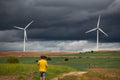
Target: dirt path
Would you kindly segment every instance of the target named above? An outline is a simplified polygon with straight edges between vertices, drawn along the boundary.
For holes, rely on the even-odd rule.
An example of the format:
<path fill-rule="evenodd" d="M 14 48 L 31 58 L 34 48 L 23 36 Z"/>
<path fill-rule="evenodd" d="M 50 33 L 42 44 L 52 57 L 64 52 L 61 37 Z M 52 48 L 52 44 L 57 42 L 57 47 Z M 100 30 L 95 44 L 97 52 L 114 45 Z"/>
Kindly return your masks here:
<path fill-rule="evenodd" d="M 18 77 L 19 76 L 0 76 L 0 80 L 16 80 Z"/>
<path fill-rule="evenodd" d="M 22 80 L 24 79 L 27 80 L 32 80 L 35 74 L 37 74 L 37 72 L 32 72 L 28 74 L 25 76 L 21 76 L 23 77 L 19 76 L 12 75 L 10 76 L 0 76 L 0 80 L 16 80 L 20 79 L 21 80 L 20 78 L 22 78 Z"/>
<path fill-rule="evenodd" d="M 68 72 L 70 73 L 65 73 L 57 76 L 57 77 L 52 78 L 51 80 L 58 80 L 58 78 L 62 78 L 72 76 L 81 76 L 86 73 L 88 72 Z"/>
<path fill-rule="evenodd" d="M 37 72 L 33 72 L 29 73 L 27 76 L 26 74 L 25 80 L 32 80 L 35 74 L 37 74 Z"/>
<path fill-rule="evenodd" d="M 51 79 L 52 80 L 58 80 L 58 78 L 62 78 L 66 77 L 75 76 L 77 77 L 78 75 L 78 77 L 83 75 L 84 74 L 88 72 L 70 72 L 68 73 L 64 73 L 60 75 L 58 75 L 58 76 Z M 17 80 L 19 77 L 20 76 L 0 76 L 0 80 Z M 30 73 L 23 78 L 26 80 L 32 80 L 34 75 L 38 73 L 37 72 L 34 72 Z M 78 78 L 77 80 L 79 80 Z"/>

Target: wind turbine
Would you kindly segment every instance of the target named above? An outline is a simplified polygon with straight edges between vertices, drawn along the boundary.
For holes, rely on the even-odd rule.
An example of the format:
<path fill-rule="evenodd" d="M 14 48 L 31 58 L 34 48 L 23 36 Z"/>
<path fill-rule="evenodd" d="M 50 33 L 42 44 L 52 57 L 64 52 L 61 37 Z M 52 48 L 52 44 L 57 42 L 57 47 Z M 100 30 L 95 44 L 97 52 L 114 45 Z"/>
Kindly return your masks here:
<path fill-rule="evenodd" d="M 98 17 L 97 27 L 90 30 L 84 33 L 87 33 L 97 30 L 97 41 L 96 46 L 96 50 L 98 50 L 99 46 L 99 31 L 103 33 L 104 35 L 108 37 L 108 36 L 100 27 L 99 29 L 100 21 L 101 16 Z"/>
<path fill-rule="evenodd" d="M 13 26 L 16 28 L 24 31 L 24 42 L 23 47 L 24 45 L 23 50 L 25 52 L 26 43 L 27 37 L 26 29 L 34 22 L 32 21 L 24 28 L 20 28 L 22 27 Z"/>

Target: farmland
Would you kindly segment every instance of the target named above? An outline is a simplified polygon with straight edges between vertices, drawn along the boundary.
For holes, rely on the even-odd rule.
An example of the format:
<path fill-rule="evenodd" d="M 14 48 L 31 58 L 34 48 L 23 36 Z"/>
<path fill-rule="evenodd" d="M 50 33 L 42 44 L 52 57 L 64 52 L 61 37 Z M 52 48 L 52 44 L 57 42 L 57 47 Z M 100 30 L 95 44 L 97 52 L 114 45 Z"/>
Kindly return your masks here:
<path fill-rule="evenodd" d="M 117 75 L 120 74 L 120 63 L 119 65 L 120 59 L 120 52 L 92 52 L 87 52 L 85 53 L 80 53 L 60 54 L 59 52 L 59 54 L 49 55 L 48 54 L 46 55 L 49 59 L 48 61 L 49 65 L 48 72 L 48 80 L 49 80 L 55 76 L 57 76 L 59 74 L 74 71 L 87 71 L 88 73 L 84 75 L 80 78 L 83 78 L 83 80 L 86 80 L 92 76 L 96 77 L 94 73 L 96 73 L 97 71 L 98 75 L 101 75 L 99 71 L 103 70 L 102 71 L 103 73 L 107 73 L 110 72 L 109 76 L 110 75 L 114 72 L 116 71 L 117 72 L 113 75 Z M 17 79 L 23 80 L 25 79 L 25 75 L 29 75 L 29 73 L 34 74 L 33 80 L 39 80 L 38 70 L 36 69 L 38 69 L 36 61 L 37 60 L 39 59 L 39 56 L 17 56 L 19 55 L 15 56 L 18 58 L 20 62 L 19 64 L 7 64 L 6 61 L 9 57 L 10 56 L 2 56 L 0 59 L 0 74 L 1 76 L 12 75 L 17 75 Z M 72 78 L 68 80 L 71 80 L 76 79 L 73 75 Z M 115 79 L 113 76 L 113 79 L 107 79 L 109 80 L 113 80 Z M 67 80 L 63 78 L 59 80 Z M 116 77 L 116 80 L 119 78 L 120 77 Z M 101 77 L 98 76 L 97 78 L 101 78 Z M 100 80 L 104 80 L 102 76 L 102 79 Z M 9 67 L 4 67 L 7 66 L 9 65 Z M 67 61 L 65 60 L 66 58 L 67 60 Z M 96 79 L 91 79 L 94 80 Z M 96 69 L 96 72 L 95 71 Z"/>

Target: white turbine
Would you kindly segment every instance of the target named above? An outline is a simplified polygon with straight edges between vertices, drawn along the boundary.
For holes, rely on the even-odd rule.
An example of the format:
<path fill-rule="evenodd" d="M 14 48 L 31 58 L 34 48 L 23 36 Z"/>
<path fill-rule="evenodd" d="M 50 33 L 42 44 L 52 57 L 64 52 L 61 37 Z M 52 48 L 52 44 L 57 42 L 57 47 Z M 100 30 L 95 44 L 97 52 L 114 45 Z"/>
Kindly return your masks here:
<path fill-rule="evenodd" d="M 100 27 L 99 29 L 100 20 L 101 16 L 98 17 L 97 27 L 90 30 L 85 33 L 87 33 L 97 30 L 97 41 L 96 46 L 96 50 L 98 50 L 99 46 L 99 30 L 101 32 L 108 37 L 108 36 Z"/>
<path fill-rule="evenodd" d="M 24 45 L 23 50 L 25 52 L 26 43 L 27 37 L 26 28 L 27 30 L 28 26 L 31 26 L 29 25 L 33 23 L 33 21 L 32 21 L 24 28 L 20 28 L 22 27 L 13 26 L 16 28 L 24 31 L 24 42 L 23 47 Z"/>

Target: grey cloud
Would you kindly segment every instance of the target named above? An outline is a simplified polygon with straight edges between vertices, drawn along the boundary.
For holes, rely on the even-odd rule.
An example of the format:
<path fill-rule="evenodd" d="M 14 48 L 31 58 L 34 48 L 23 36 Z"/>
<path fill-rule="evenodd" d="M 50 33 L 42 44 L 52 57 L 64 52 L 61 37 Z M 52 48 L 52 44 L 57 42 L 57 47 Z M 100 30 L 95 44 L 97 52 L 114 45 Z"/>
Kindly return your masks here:
<path fill-rule="evenodd" d="M 79 7 L 81 9 L 85 8 L 83 9 L 92 8 L 90 7 L 95 8 L 94 6 L 103 7 L 111 3 L 113 1 L 111 0 L 104 0 L 106 1 L 102 0 L 37 0 L 32 3 L 39 5 L 37 6 L 42 6 L 40 5 L 45 6 L 50 6 L 48 7 L 52 6 L 55 7 L 53 6 L 58 7 L 77 7 L 78 8 Z M 93 6 L 93 4 L 94 4 L 94 5 Z M 101 6 L 102 5 L 104 6 Z"/>
<path fill-rule="evenodd" d="M 115 0 L 104 9 L 98 12 L 99 13 L 106 15 L 114 14 L 119 13 L 120 15 L 120 0 Z"/>
<path fill-rule="evenodd" d="M 110 11 L 114 13 L 119 12 L 120 13 L 119 9 L 120 11 L 120 0 L 116 0 L 108 7 L 108 11 Z"/>
<path fill-rule="evenodd" d="M 21 40 L 19 36 L 18 38 L 18 34 L 21 35 L 21 34 L 17 33 L 20 31 L 10 30 L 6 30 L 4 31 L 0 31 L 0 41 L 3 42 L 9 41 L 7 42 L 12 41 L 14 41 Z"/>
<path fill-rule="evenodd" d="M 96 48 L 96 43 L 87 41 L 86 40 L 83 40 L 79 41 L 36 41 L 38 42 L 34 41 L 36 42 L 32 41 L 32 42 L 30 41 L 26 43 L 26 51 L 35 51 L 48 52 L 63 51 L 79 51 L 77 52 L 84 51 L 88 51 L 95 50 Z M 5 42 L 0 42 L 0 45 L 3 45 L 1 46 L 0 47 L 0 51 L 22 51 L 23 49 L 23 42 L 11 42 L 13 43 L 9 42 L 7 42 L 3 43 Z M 100 43 L 99 47 L 101 47 L 98 49 L 103 50 L 120 50 L 120 43 Z"/>

